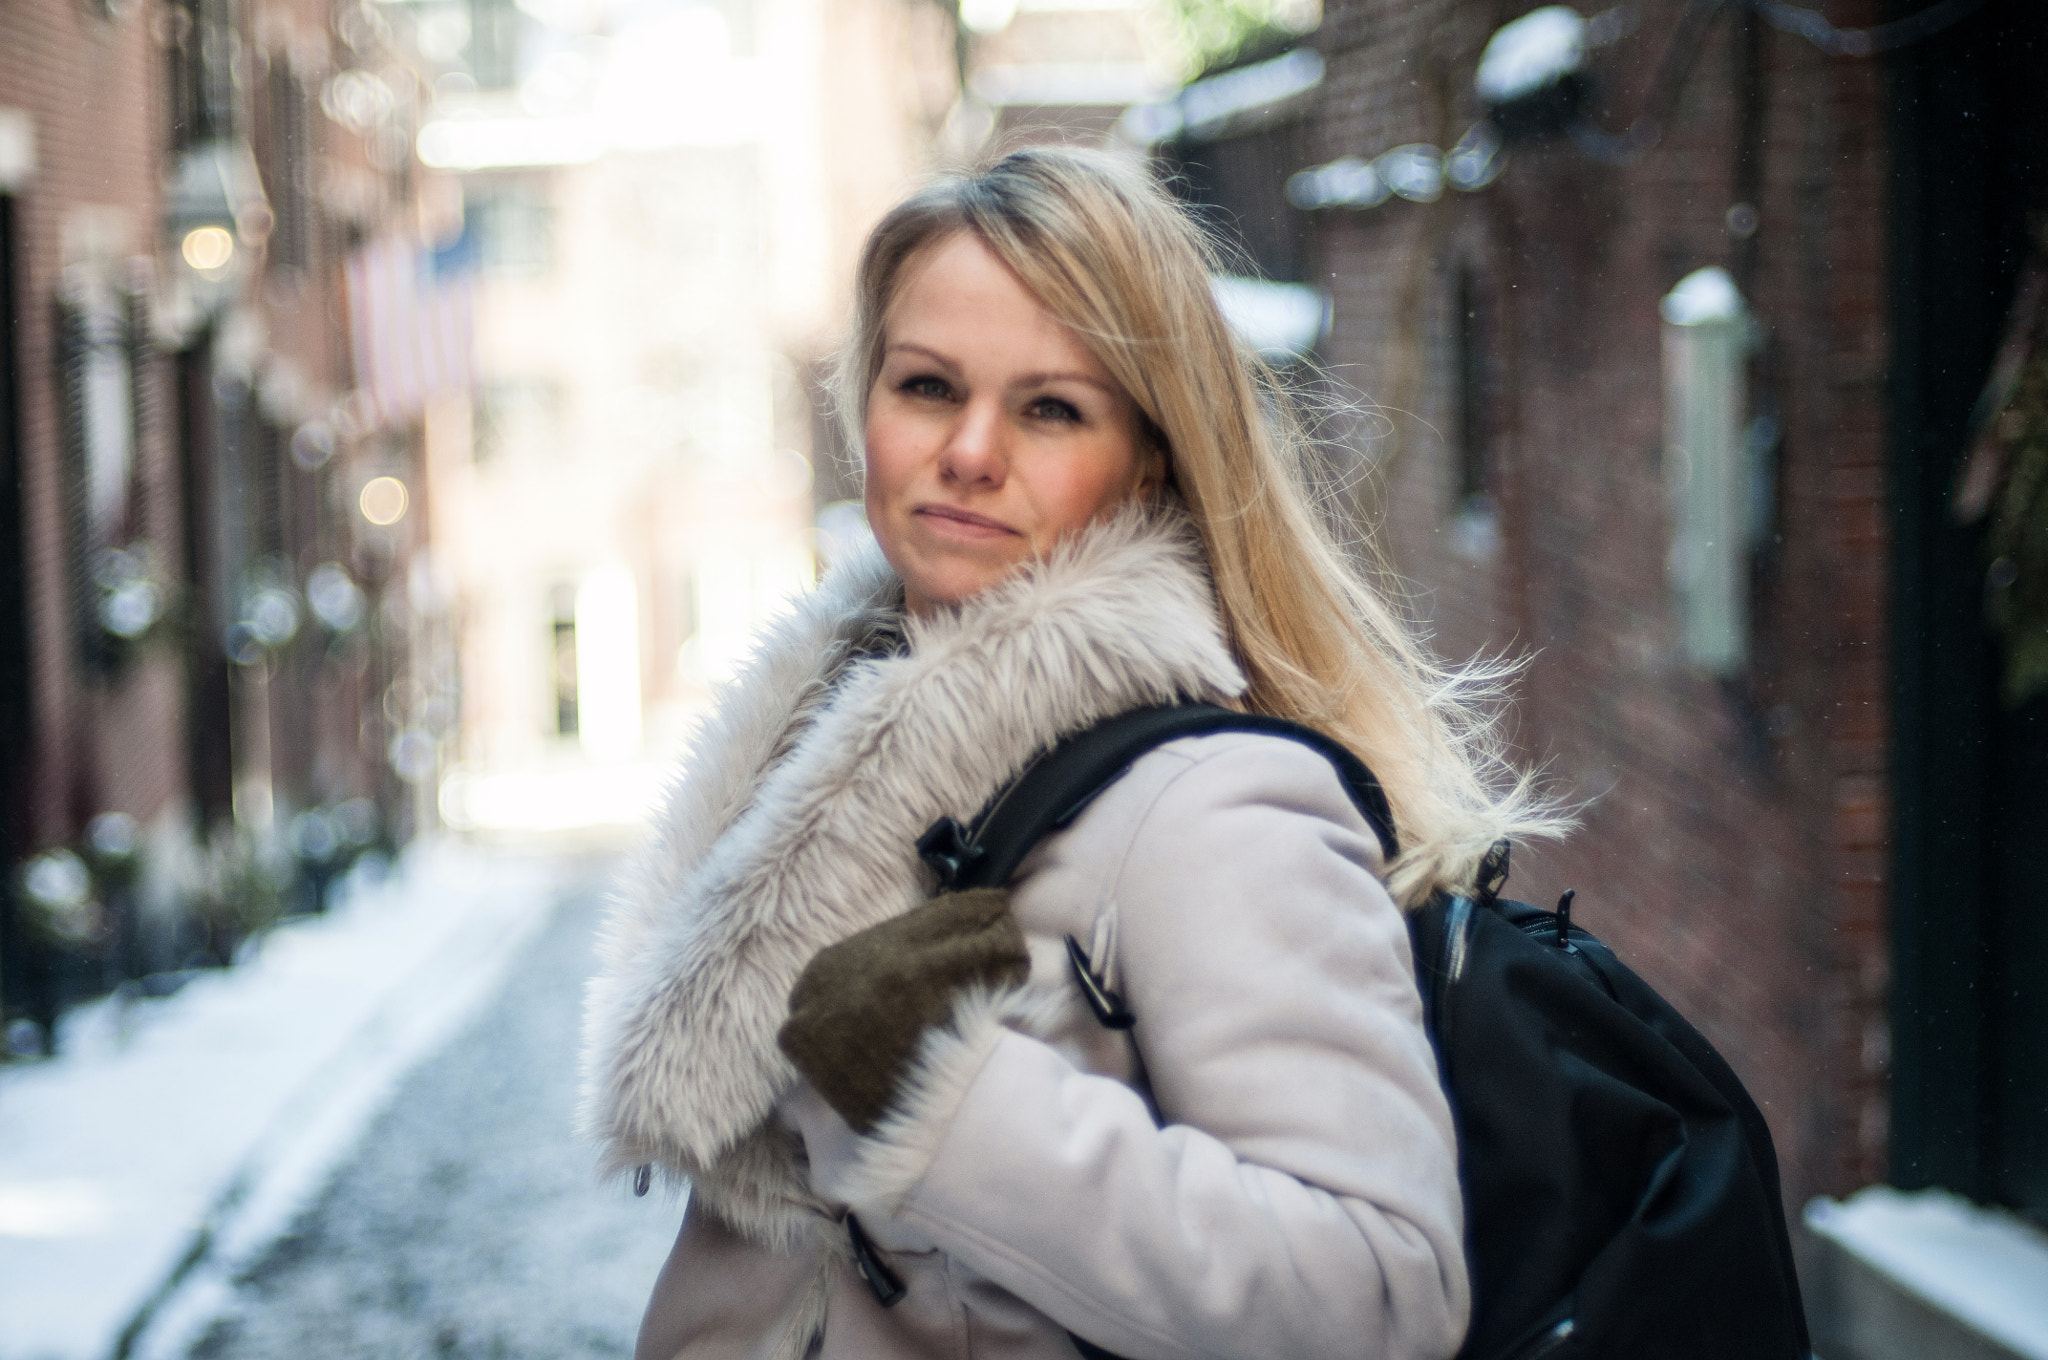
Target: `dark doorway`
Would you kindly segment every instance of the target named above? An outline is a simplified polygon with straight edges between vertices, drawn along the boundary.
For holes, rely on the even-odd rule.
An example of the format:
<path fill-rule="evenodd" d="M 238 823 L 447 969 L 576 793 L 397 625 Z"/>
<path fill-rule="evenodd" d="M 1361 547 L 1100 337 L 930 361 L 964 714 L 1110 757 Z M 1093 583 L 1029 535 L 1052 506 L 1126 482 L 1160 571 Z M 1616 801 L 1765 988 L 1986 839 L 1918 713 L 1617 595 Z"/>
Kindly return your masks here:
<path fill-rule="evenodd" d="M 18 343 L 21 310 L 17 284 L 18 254 L 16 202 L 11 196 L 0 192 L 0 877 L 0 979 L 0 1027 L 4 1027 L 10 1006 L 17 1006 L 28 982 L 21 965 L 26 954 L 14 910 L 11 880 L 15 866 L 33 849 L 26 805 L 28 771 L 32 758 L 32 718 L 25 580 L 26 569 L 22 487 L 23 443 L 19 416 Z"/>
<path fill-rule="evenodd" d="M 177 362 L 177 423 L 188 616 L 187 676 L 188 760 L 197 822 L 204 832 L 232 816 L 231 701 L 229 663 L 221 642 L 226 624 L 222 607 L 231 583 L 224 579 L 220 538 L 222 532 L 219 441 L 223 412 L 216 396 L 210 334 L 179 354 Z"/>
<path fill-rule="evenodd" d="M 2029 222 L 2048 208 L 2048 94 L 2038 76 L 2048 52 L 2048 9 L 2028 0 L 1994 0 L 1953 30 L 1894 55 L 1889 69 L 1893 143 L 1893 356 L 1889 398 L 1893 435 L 1889 471 L 1894 549 L 1892 660 L 1893 776 L 1893 1066 L 1892 1180 L 1907 1188 L 1940 1185 L 2048 1223 L 2048 877 L 2040 860 L 2048 841 L 2048 696 L 2017 700 L 2001 687 L 2006 647 L 1987 622 L 1987 525 L 1967 515 L 1955 495 L 1977 405 L 2031 252 Z"/>
<path fill-rule="evenodd" d="M 1243 259 L 1231 262 L 1231 273 L 1246 268 L 1272 282 L 1299 282 L 1305 278 L 1308 231 L 1307 215 L 1287 202 L 1287 176 L 1309 163 L 1306 120 L 1297 117 L 1215 140 L 1182 139 L 1159 148 L 1163 160 L 1170 169 L 1168 183 L 1221 239 L 1241 250 Z"/>

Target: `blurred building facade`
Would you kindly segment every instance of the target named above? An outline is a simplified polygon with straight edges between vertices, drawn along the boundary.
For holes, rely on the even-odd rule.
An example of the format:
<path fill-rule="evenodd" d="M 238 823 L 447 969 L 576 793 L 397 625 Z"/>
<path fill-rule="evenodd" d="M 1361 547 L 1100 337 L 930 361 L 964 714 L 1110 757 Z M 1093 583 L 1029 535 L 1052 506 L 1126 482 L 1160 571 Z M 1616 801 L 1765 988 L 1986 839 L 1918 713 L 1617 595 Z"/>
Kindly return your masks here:
<path fill-rule="evenodd" d="M 1004 146 L 1036 141 L 1122 145 L 1115 129 L 1127 108 L 1165 96 L 1177 86 L 1185 59 L 1165 5 L 1119 0 L 985 0 L 960 6 L 967 37 L 964 53 L 968 64 L 967 95 L 954 115 L 954 135 L 986 145 Z"/>
<path fill-rule="evenodd" d="M 466 417 L 451 406 L 429 442 L 435 538 L 455 586 L 463 662 L 461 755 L 441 798 L 450 823 L 488 833 L 639 824 L 688 728 L 764 622 L 813 579 L 842 535 L 861 533 L 857 456 L 838 425 L 827 372 L 850 315 L 853 268 L 868 227 L 927 174 L 1027 140 L 1121 145 L 1113 129 L 1128 105 L 1171 88 L 1178 63 L 1158 6 L 1126 0 L 1031 0 L 995 8 L 917 0 L 722 0 L 718 3 L 526 5 L 486 24 L 467 2 L 413 0 L 387 9 L 413 48 L 434 55 L 436 100 L 419 142 L 424 160 L 461 180 L 468 232 L 480 251 L 477 399 Z"/>
<path fill-rule="evenodd" d="M 947 15 L 923 0 L 837 4 L 733 2 L 525 7 L 487 31 L 464 4 L 395 6 L 420 48 L 438 53 L 438 100 L 420 138 L 423 157 L 460 180 L 466 226 L 479 251 L 477 400 L 443 410 L 430 440 L 435 528 L 455 592 L 463 661 L 463 745 L 441 800 L 451 824 L 490 833 L 619 829 L 642 823 L 689 725 L 765 623 L 814 580 L 812 449 L 817 375 L 841 325 L 859 231 L 927 167 L 955 85 Z"/>
<path fill-rule="evenodd" d="M 409 703 L 433 591 L 416 587 L 418 412 L 367 406 L 358 395 L 344 264 L 366 242 L 390 235 L 418 241 L 423 184 L 410 150 L 419 89 L 387 26 L 370 7 L 306 0 L 81 5 L 30 0 L 0 19 L 0 263 L 0 739 L 0 1008 L 47 1025 L 62 1002 L 129 976 L 215 960 L 275 912 L 316 900 L 322 877 L 354 851 L 408 835 L 420 801 L 393 766 L 394 741 L 420 719 Z M 433 743 L 420 734 L 398 759 L 415 778 L 432 773 Z"/>
<path fill-rule="evenodd" d="M 1517 877 L 1526 894 L 1580 888 L 1579 910 L 1722 1047 L 1772 1120 L 1793 1203 L 1881 1178 L 1886 1165 L 1884 873 L 1883 318 L 1882 246 L 1866 228 L 1883 199 L 1881 86 L 1873 64 L 1836 62 L 1800 42 L 1759 43 L 1758 24 L 1736 16 L 1704 33 L 1674 33 L 1680 6 L 1645 8 L 1641 30 L 1602 54 L 1603 113 L 1617 125 L 1641 107 L 1659 50 L 1672 40 L 1697 46 L 1658 143 L 1629 165 L 1597 163 L 1562 134 L 1508 147 L 1506 171 L 1482 191 L 1314 212 L 1312 247 L 1334 302 L 1325 356 L 1388 415 L 1371 453 L 1385 535 L 1404 573 L 1422 585 L 1441 648 L 1451 656 L 1504 648 L 1534 656 L 1521 688 L 1522 739 L 1575 797 L 1590 799 L 1581 831 L 1562 847 L 1526 854 Z M 1703 663 L 1688 650 L 1684 609 L 1668 571 L 1679 526 L 1669 499 L 1662 300 L 1694 270 L 1721 266 L 1767 331 L 1744 420 L 1769 412 L 1772 506 L 1749 563 L 1755 593 L 1745 656 Z M 1329 67 L 1310 165 L 1412 145 L 1453 146 L 1483 111 L 1471 89 L 1484 47 L 1515 7 L 1332 5 L 1319 38 Z M 1759 218 L 1749 236 L 1730 233 L 1729 210 L 1742 202 Z"/>
<path fill-rule="evenodd" d="M 2048 699 L 2012 680 L 2034 562 L 1994 543 L 2027 527 L 2026 414 L 1993 457 L 1972 415 L 2005 339 L 2015 374 L 2028 350 L 2022 288 L 2043 202 L 2042 12 L 2019 3 L 1926 7 L 1841 3 L 1825 13 L 1647 2 L 1590 15 L 1493 0 L 1333 0 L 1309 45 L 1323 68 L 1312 87 L 1210 128 L 1159 117 L 1161 158 L 1269 274 L 1319 287 L 1331 306 L 1319 367 L 1370 406 L 1355 435 L 1357 508 L 1377 522 L 1444 654 L 1527 655 L 1518 739 L 1586 809 L 1570 842 L 1519 853 L 1512 892 L 1542 902 L 1577 887 L 1577 913 L 1715 1039 L 1770 1117 L 1791 1207 L 1877 1182 L 1938 1188 L 2048 1222 L 2048 935 L 2034 847 L 2048 843 Z M 1814 1278 L 1825 1354 L 1980 1353 L 1970 1328 L 1872 1342 L 1820 1251 Z"/>

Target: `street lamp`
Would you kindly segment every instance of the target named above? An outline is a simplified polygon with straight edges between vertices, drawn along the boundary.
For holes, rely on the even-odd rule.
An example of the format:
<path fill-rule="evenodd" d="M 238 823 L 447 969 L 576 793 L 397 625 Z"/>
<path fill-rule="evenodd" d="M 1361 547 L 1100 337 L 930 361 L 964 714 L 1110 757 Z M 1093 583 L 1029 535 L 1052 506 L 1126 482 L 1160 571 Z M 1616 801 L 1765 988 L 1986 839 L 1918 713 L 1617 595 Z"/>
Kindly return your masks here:
<path fill-rule="evenodd" d="M 184 266 L 178 273 L 184 291 L 201 312 L 211 314 L 231 299 L 249 251 L 262 246 L 275 222 L 251 151 L 241 142 L 218 140 L 195 145 L 179 155 L 166 194 L 166 231 L 175 259 Z"/>
<path fill-rule="evenodd" d="M 234 254 L 234 236 L 228 229 L 210 224 L 197 227 L 186 233 L 181 241 L 180 254 L 185 263 L 200 274 L 211 276 L 229 264 Z"/>

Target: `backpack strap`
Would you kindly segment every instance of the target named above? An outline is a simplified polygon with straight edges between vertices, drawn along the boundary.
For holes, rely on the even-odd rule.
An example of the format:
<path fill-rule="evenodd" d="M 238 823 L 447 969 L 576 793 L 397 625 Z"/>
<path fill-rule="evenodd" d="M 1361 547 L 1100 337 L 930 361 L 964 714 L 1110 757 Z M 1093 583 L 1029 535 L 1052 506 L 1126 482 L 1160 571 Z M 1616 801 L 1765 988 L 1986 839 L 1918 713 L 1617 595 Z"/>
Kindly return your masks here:
<path fill-rule="evenodd" d="M 1228 732 L 1251 732 L 1282 737 L 1310 747 L 1332 763 L 1356 807 L 1378 836 L 1389 860 L 1399 851 L 1389 804 L 1376 778 L 1354 753 L 1323 733 L 1286 719 L 1234 711 L 1217 705 L 1189 703 L 1143 708 L 1112 717 L 1067 737 L 1038 757 L 986 806 L 967 829 L 948 817 L 934 824 L 917 843 L 920 853 L 939 874 L 942 889 L 955 890 L 1004 885 L 1040 839 L 1071 824 L 1094 798 L 1152 749 L 1179 738 Z"/>
<path fill-rule="evenodd" d="M 1230 732 L 1251 732 L 1287 738 L 1309 747 L 1332 763 L 1357 809 L 1378 836 L 1388 860 L 1399 851 L 1389 804 L 1377 779 L 1352 751 L 1312 728 L 1276 717 L 1238 712 L 1215 705 L 1188 703 L 1144 708 L 1114 716 L 1063 739 L 1034 760 L 976 816 L 971 828 L 942 817 L 917 841 L 920 856 L 938 873 L 941 891 L 1003 886 L 1041 838 L 1071 824 L 1097 795 L 1123 775 L 1139 758 L 1165 743 L 1184 737 Z M 1111 1028 L 1127 1029 L 1135 1021 L 1114 993 L 1104 990 L 1072 936 L 1066 940 L 1075 975 L 1098 1019 Z M 1070 1332 L 1069 1338 L 1082 1360 L 1120 1360 L 1113 1354 Z"/>

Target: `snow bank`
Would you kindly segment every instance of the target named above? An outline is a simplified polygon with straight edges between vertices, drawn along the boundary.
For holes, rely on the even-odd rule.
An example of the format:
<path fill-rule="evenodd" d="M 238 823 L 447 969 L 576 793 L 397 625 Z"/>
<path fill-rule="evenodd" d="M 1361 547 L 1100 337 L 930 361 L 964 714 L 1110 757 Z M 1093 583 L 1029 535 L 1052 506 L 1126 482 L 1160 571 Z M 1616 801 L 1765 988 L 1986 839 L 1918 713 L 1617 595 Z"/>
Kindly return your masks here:
<path fill-rule="evenodd" d="M 180 1276 L 201 1262 L 250 1253 L 291 1221 L 410 1066 L 441 1043 L 487 998 L 554 903 L 561 875 L 545 861 L 482 854 L 446 844 L 416 846 L 387 882 L 352 881 L 333 912 L 280 926 L 245 964 L 200 978 L 161 1001 L 104 1001 L 67 1021 L 71 1050 L 50 1062 L 0 1070 L 0 1360 L 102 1360 Z"/>

